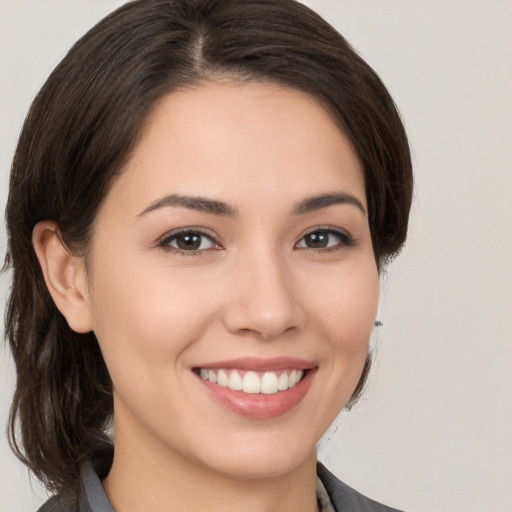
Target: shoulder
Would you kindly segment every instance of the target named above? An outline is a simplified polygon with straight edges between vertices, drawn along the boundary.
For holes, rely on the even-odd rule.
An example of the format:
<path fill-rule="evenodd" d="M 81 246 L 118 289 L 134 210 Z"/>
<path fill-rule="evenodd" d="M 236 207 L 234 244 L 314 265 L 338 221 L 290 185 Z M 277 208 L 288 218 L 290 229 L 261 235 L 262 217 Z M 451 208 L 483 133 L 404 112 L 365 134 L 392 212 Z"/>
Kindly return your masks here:
<path fill-rule="evenodd" d="M 101 481 L 109 472 L 113 457 L 113 445 L 100 440 L 94 447 L 94 455 L 92 460 L 84 466 L 81 476 L 81 480 L 78 492 L 71 490 L 67 492 L 63 492 L 51 498 L 36 511 L 39 512 L 114 512 L 102 488 Z"/>
<path fill-rule="evenodd" d="M 336 511 L 340 512 L 347 510 L 354 512 L 401 512 L 396 509 L 390 508 L 364 496 L 339 480 L 328 470 L 320 463 L 317 464 L 317 473 L 321 480 L 327 492 Z"/>
<path fill-rule="evenodd" d="M 53 496 L 38 509 L 37 512 L 90 512 L 90 509 L 88 507 L 84 508 L 83 506 L 77 506 L 76 500 L 72 498 L 67 494 L 58 494 L 60 495 Z"/>

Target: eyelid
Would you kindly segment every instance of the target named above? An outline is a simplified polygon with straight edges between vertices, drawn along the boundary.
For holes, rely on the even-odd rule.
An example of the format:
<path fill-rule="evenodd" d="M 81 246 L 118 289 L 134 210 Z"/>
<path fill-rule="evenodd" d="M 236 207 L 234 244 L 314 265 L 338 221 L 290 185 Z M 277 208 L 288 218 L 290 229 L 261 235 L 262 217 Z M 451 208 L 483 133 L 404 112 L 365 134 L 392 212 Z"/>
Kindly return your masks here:
<path fill-rule="evenodd" d="M 297 248 L 298 244 L 303 241 L 305 237 L 316 232 L 322 232 L 334 235 L 340 238 L 342 244 L 337 244 L 333 246 L 329 246 L 324 248 L 319 248 L 301 247 L 298 249 L 304 249 L 319 252 L 325 252 L 331 250 L 335 250 L 353 246 L 356 240 L 354 238 L 349 232 L 341 228 L 334 227 L 329 225 L 325 226 L 319 225 L 321 226 L 316 226 L 305 231 L 299 238 L 293 247 Z"/>
<path fill-rule="evenodd" d="M 222 244 L 218 241 L 218 236 L 207 229 L 202 227 L 188 226 L 187 227 L 183 227 L 172 230 L 166 233 L 157 240 L 155 246 L 165 250 L 190 255 L 201 253 L 210 250 L 216 250 L 222 248 Z M 190 234 L 193 233 L 208 238 L 216 247 L 209 249 L 205 249 L 184 251 L 169 245 L 173 238 L 185 234 Z"/>

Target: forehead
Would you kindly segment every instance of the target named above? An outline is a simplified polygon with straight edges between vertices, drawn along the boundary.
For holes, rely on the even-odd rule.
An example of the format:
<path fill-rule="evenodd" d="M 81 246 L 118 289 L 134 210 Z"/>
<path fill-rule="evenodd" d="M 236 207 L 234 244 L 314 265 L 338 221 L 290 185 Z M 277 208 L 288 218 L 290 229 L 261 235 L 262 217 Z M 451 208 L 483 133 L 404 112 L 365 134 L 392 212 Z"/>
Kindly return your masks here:
<path fill-rule="evenodd" d="M 211 196 L 230 202 L 239 209 L 244 200 L 274 201 L 278 196 L 282 200 L 299 201 L 306 195 L 342 190 L 356 194 L 365 206 L 364 179 L 360 163 L 348 140 L 341 131 L 330 113 L 317 99 L 303 92 L 269 83 L 212 82 L 170 93 L 158 102 L 142 127 L 137 143 L 118 180 L 112 187 L 126 199 L 130 196 L 137 208 L 141 209 L 160 194 L 172 193 Z"/>

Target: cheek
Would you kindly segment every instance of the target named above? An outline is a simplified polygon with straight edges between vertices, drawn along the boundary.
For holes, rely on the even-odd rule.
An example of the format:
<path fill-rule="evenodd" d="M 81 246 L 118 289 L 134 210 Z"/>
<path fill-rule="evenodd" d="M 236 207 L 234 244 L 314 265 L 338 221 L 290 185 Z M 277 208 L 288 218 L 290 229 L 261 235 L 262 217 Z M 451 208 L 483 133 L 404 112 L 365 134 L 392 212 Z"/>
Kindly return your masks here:
<path fill-rule="evenodd" d="M 320 321 L 326 331 L 326 336 L 333 348 L 348 353 L 366 353 L 368 341 L 373 328 L 378 307 L 379 289 L 379 276 L 375 265 L 370 262 L 368 264 L 350 267 L 336 280 L 336 276 L 332 276 L 326 285 L 327 291 L 321 295 L 318 289 L 311 299 L 317 302 Z"/>
<path fill-rule="evenodd" d="M 114 374 L 118 365 L 121 370 L 129 366 L 133 371 L 150 372 L 159 367 L 164 367 L 166 371 L 179 360 L 180 353 L 197 339 L 204 330 L 204 325 L 215 316 L 216 306 L 212 298 L 216 295 L 200 277 L 189 272 L 177 272 L 164 266 L 150 266 L 132 261 L 127 264 L 121 263 L 105 272 L 102 267 L 94 276 L 93 313 L 94 329 L 110 370 Z"/>
<path fill-rule="evenodd" d="M 354 266 L 337 279 L 333 275 L 327 293 L 323 294 L 323 300 L 318 293 L 315 301 L 323 306 L 318 309 L 319 325 L 313 328 L 322 332 L 324 342 L 323 365 L 325 380 L 324 386 L 325 396 L 331 398 L 324 403 L 329 423 L 333 420 L 349 399 L 359 381 L 367 355 L 370 336 L 373 329 L 378 306 L 379 290 L 379 274 L 372 259 L 369 264 Z"/>
<path fill-rule="evenodd" d="M 318 416 L 323 419 L 317 433 L 319 437 L 324 432 L 344 407 L 353 393 L 360 379 L 368 350 L 368 345 L 378 307 L 379 287 L 379 276 L 373 259 L 368 259 L 368 264 L 340 266 L 330 272 L 330 280 L 325 275 L 322 280 L 324 284 L 323 292 L 317 285 L 309 295 L 311 311 L 315 303 L 315 315 L 311 315 L 310 332 L 318 334 L 317 344 L 320 355 L 320 370 L 318 374 L 319 387 L 315 398 Z"/>
<path fill-rule="evenodd" d="M 215 314 L 215 304 L 204 297 L 212 296 L 205 285 L 199 286 L 190 275 L 184 276 L 165 268 L 152 268 L 147 265 L 127 265 L 132 269 L 139 269 L 131 272 L 119 265 L 114 269 L 94 276 L 94 312 L 95 332 L 114 386 L 115 393 L 116 415 L 120 418 L 125 418 L 126 410 L 142 424 L 146 424 L 151 418 L 158 418 L 161 424 L 168 425 L 183 407 L 189 407 L 175 399 L 187 393 L 183 362 L 189 347 L 195 343 Z"/>

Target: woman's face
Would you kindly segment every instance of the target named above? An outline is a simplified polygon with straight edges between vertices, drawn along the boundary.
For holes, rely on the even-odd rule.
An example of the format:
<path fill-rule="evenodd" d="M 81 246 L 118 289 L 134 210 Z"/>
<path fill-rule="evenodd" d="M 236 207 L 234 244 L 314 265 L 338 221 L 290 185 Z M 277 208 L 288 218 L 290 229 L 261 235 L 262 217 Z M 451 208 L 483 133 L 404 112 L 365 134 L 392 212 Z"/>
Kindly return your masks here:
<path fill-rule="evenodd" d="M 128 162 L 111 188 L 96 220 L 90 254 L 88 303 L 94 328 L 113 382 L 117 449 L 192 463 L 221 474 L 245 478 L 281 475 L 314 458 L 315 444 L 348 400 L 362 371 L 378 302 L 378 276 L 369 230 L 362 169 L 350 145 L 321 104 L 304 93 L 266 83 L 211 83 L 167 95 L 151 114 Z"/>

